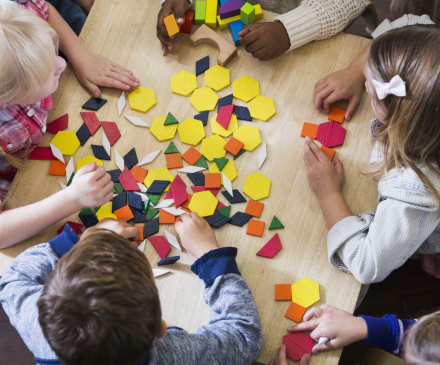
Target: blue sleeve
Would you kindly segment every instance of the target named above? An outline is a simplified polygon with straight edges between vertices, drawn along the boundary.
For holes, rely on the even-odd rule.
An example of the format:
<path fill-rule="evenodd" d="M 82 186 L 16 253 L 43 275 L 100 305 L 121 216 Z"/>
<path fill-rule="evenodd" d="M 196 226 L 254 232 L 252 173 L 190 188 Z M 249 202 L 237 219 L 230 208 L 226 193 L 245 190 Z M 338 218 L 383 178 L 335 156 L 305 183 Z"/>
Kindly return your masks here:
<path fill-rule="evenodd" d="M 70 226 L 70 225 L 66 224 L 62 233 L 54 238 L 49 243 L 52 248 L 57 254 L 60 257 L 67 253 L 79 240 L 76 234 Z"/>

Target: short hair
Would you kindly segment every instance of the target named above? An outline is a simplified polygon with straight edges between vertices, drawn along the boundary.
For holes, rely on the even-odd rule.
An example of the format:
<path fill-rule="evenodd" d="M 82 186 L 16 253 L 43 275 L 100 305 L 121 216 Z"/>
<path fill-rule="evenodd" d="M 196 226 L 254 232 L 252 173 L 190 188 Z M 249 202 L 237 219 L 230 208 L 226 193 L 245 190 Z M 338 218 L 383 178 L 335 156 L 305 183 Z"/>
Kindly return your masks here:
<path fill-rule="evenodd" d="M 160 301 L 150 265 L 145 256 L 126 239 L 113 232 L 101 229 L 91 228 L 87 235 L 83 238 L 66 254 L 61 258 L 47 280 L 42 294 L 37 303 L 39 314 L 39 322 L 49 344 L 64 365 L 133 365 L 138 363 L 146 356 L 160 326 L 161 316 Z"/>

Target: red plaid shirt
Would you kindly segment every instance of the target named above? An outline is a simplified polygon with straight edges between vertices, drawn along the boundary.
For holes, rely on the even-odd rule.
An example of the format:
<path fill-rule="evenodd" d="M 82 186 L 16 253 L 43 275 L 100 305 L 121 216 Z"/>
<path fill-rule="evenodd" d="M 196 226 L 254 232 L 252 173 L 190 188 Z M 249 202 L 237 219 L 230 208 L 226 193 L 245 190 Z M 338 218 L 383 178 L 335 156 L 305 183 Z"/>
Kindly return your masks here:
<path fill-rule="evenodd" d="M 46 130 L 46 122 L 48 110 L 53 107 L 52 97 L 50 96 L 35 104 L 30 105 L 6 104 L 0 105 L 0 145 L 4 152 L 16 157 L 21 158 L 25 157 L 32 152 L 42 139 Z M 13 178 L 17 170 L 8 163 L 5 157 L 0 155 L 0 210 L 3 202 L 10 187 Z M 48 7 L 44 0 L 15 0 L 22 7 L 30 10 L 43 19 L 48 20 Z"/>

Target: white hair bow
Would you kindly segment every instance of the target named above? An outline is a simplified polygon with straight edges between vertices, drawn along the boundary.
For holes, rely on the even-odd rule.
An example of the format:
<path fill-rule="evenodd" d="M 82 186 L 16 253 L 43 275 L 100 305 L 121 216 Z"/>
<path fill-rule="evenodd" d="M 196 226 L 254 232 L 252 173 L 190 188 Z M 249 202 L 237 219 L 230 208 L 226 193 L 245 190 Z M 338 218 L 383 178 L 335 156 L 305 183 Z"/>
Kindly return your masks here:
<path fill-rule="evenodd" d="M 406 96 L 406 90 L 405 83 L 399 75 L 395 75 L 389 83 L 384 83 L 374 80 L 372 82 L 375 88 L 377 95 L 380 100 L 384 99 L 387 95 L 392 94 L 401 97 Z"/>

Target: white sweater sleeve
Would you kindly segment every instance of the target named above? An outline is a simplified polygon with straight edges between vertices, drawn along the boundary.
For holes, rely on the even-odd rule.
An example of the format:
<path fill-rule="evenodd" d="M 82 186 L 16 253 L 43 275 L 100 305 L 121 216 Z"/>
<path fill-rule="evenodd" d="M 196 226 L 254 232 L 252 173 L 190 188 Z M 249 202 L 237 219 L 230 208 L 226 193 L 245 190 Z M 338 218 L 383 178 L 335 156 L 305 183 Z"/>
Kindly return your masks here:
<path fill-rule="evenodd" d="M 290 39 L 290 50 L 297 48 L 309 42 L 316 40 L 324 40 L 342 31 L 363 12 L 366 4 L 366 0 L 304 0 L 299 7 L 285 14 L 278 16 L 273 20 L 282 22 L 286 29 Z"/>

